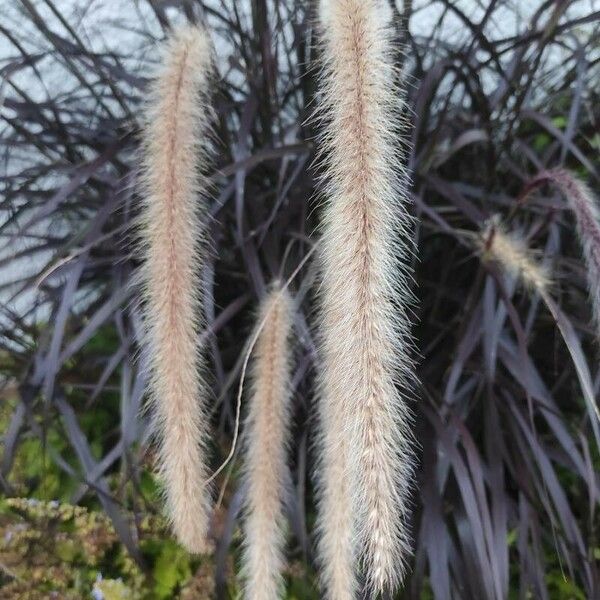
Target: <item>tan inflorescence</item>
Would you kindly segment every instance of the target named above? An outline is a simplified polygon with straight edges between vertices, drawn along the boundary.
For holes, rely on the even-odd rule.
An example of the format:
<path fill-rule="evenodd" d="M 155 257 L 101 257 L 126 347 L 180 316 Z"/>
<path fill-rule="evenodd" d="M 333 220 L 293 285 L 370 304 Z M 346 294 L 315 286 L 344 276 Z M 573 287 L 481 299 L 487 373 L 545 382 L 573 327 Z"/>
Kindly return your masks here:
<path fill-rule="evenodd" d="M 243 564 L 245 598 L 252 600 L 275 600 L 282 597 L 285 531 L 284 501 L 291 482 L 286 459 L 289 436 L 290 404 L 291 399 L 290 380 L 290 338 L 293 320 L 293 310 L 292 301 L 287 291 L 276 284 L 263 301 L 258 319 L 261 328 L 255 347 L 252 374 L 252 389 L 245 432 L 245 479 L 246 487 Z"/>
<path fill-rule="evenodd" d="M 535 259 L 533 251 L 528 247 L 523 239 L 513 234 L 508 234 L 503 227 L 498 219 L 492 219 L 485 226 L 477 240 L 478 249 L 483 260 L 495 262 L 505 271 L 511 275 L 518 278 L 531 290 L 542 292 L 546 291 L 550 283 L 550 279 L 547 269 Z"/>
<path fill-rule="evenodd" d="M 414 381 L 408 308 L 412 300 L 410 288 L 411 219 L 407 211 L 408 183 L 398 142 L 405 130 L 400 115 L 402 93 L 394 70 L 393 15 L 387 0 L 320 0 L 319 17 L 322 42 L 321 106 L 318 117 L 325 124 L 320 146 L 324 169 L 323 197 L 325 202 L 321 246 L 321 360 L 320 403 L 321 437 L 319 544 L 323 583 L 327 596 L 337 600 L 356 597 L 361 570 L 371 593 L 395 590 L 404 576 L 410 548 L 407 521 L 409 488 L 413 477 L 413 454 L 408 401 Z"/>
<path fill-rule="evenodd" d="M 199 270 L 204 261 L 207 217 L 206 195 L 208 186 L 204 175 L 209 156 L 206 140 L 210 129 L 211 113 L 208 95 L 212 66 L 212 52 L 208 34 L 202 27 L 190 26 L 176 31 L 166 45 L 162 64 L 152 84 L 147 105 L 143 141 L 144 194 L 141 233 L 144 262 L 143 273 L 145 310 L 150 370 L 150 390 L 153 402 L 157 435 L 160 443 L 159 472 L 164 485 L 167 513 L 178 540 L 191 552 L 204 552 L 209 521 L 210 491 L 205 483 L 208 476 L 206 454 L 207 432 L 207 388 L 203 378 L 203 359 L 198 344 L 202 324 Z"/>

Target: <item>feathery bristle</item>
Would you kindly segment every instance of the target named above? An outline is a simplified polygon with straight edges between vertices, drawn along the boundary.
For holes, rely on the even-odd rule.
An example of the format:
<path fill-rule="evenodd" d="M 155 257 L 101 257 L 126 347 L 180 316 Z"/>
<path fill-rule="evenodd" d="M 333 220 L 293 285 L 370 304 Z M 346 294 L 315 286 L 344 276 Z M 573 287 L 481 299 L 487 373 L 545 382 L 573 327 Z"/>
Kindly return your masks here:
<path fill-rule="evenodd" d="M 210 157 L 206 141 L 210 126 L 211 112 L 207 98 L 212 66 L 211 44 L 207 32 L 201 27 L 188 27 L 175 32 L 166 45 L 162 65 L 150 89 L 143 134 L 144 197 L 141 230 L 144 258 L 143 276 L 145 313 L 150 370 L 150 391 L 154 405 L 155 426 L 160 443 L 159 472 L 163 482 L 168 515 L 177 538 L 190 552 L 206 551 L 206 538 L 209 520 L 210 494 L 204 482 L 207 478 L 206 451 L 207 423 L 206 404 L 207 388 L 202 376 L 202 357 L 198 344 L 202 323 L 199 272 L 205 252 L 207 215 L 206 201 L 207 183 L 202 174 Z"/>
<path fill-rule="evenodd" d="M 598 339 L 600 339 L 600 210 L 592 192 L 587 185 L 573 174 L 563 169 L 557 169 L 540 173 L 531 183 L 529 187 L 535 186 L 547 181 L 552 181 L 558 187 L 568 203 L 575 216 L 578 237 L 586 266 L 588 288 Z"/>
<path fill-rule="evenodd" d="M 318 499 L 319 517 L 317 522 L 320 571 L 320 578 L 327 597 L 332 600 L 353 600 L 358 590 L 356 566 L 357 553 L 355 546 L 355 517 L 351 502 L 348 474 L 348 449 L 342 409 L 338 402 L 326 401 L 323 389 L 326 385 L 321 381 L 321 397 L 319 403 L 319 422 L 320 454 L 318 458 Z"/>
<path fill-rule="evenodd" d="M 545 291 L 551 282 L 546 268 L 534 259 L 532 250 L 527 247 L 523 239 L 507 234 L 496 218 L 487 223 L 477 240 L 480 254 L 484 260 L 491 260 L 497 263 L 507 272 L 513 276 L 518 277 L 527 287 L 540 293 Z"/>
<path fill-rule="evenodd" d="M 415 380 L 408 312 L 412 299 L 409 270 L 411 219 L 406 211 L 408 178 L 402 166 L 398 139 L 404 132 L 399 115 L 402 93 L 396 85 L 391 7 L 385 0 L 320 0 L 319 11 L 323 49 L 321 117 L 327 125 L 320 144 L 325 168 L 321 303 L 322 369 L 320 388 L 322 455 L 320 479 L 320 548 L 324 585 L 330 598 L 353 598 L 357 587 L 355 558 L 360 559 L 368 588 L 374 593 L 394 590 L 403 578 L 410 547 L 407 523 L 408 494 L 413 474 L 413 456 L 407 399 Z"/>
<path fill-rule="evenodd" d="M 292 328 L 292 301 L 287 291 L 276 283 L 263 302 L 258 321 L 262 327 L 257 340 L 253 365 L 253 386 L 246 426 L 245 478 L 247 487 L 244 549 L 243 556 L 243 571 L 245 582 L 245 597 L 249 600 L 275 600 L 281 596 L 283 581 L 282 574 L 285 533 L 284 504 L 286 491 L 290 484 L 286 457 L 289 434 L 290 404 L 291 399 L 290 376 L 291 353 L 289 340 Z"/>

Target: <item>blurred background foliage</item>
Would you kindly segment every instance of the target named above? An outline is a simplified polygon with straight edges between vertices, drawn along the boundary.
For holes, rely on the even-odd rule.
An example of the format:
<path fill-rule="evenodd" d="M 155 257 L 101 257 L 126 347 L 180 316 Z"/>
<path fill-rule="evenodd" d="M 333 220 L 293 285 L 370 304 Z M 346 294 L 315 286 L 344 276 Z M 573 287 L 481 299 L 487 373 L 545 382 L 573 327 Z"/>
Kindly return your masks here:
<path fill-rule="evenodd" d="M 0 160 L 0 341 L 1 407 L 0 598 L 238 598 L 239 513 L 243 491 L 238 485 L 239 454 L 217 482 L 218 499 L 211 533 L 215 554 L 193 559 L 174 543 L 162 520 L 144 399 L 145 371 L 139 348 L 142 327 L 133 278 L 138 261 L 131 239 L 137 204 L 139 110 L 159 43 L 178 22 L 202 19 L 212 28 L 217 54 L 214 198 L 211 204 L 211 260 L 202 274 L 208 329 L 204 335 L 213 381 L 214 468 L 228 455 L 235 419 L 235 397 L 243 350 L 258 300 L 273 276 L 290 274 L 315 243 L 319 213 L 315 185 L 313 110 L 318 56 L 310 2 L 286 0 L 114 0 L 0 0 Z M 414 567 L 401 598 L 579 599 L 599 597 L 599 424 L 582 390 L 590 386 L 596 398 L 600 387 L 597 346 L 573 222 L 563 198 L 551 187 L 542 188 L 524 204 L 516 201 L 529 180 L 545 168 L 564 166 L 600 189 L 600 8 L 595 0 L 537 0 L 525 3 L 504 0 L 407 1 L 397 6 L 398 35 L 407 52 L 397 58 L 408 84 L 409 155 L 416 223 L 415 322 L 422 386 L 414 406 L 420 465 L 414 493 Z M 294 368 L 294 441 L 290 455 L 294 484 L 289 505 L 288 599 L 318 598 L 313 551 L 314 497 L 311 473 L 313 462 L 315 343 L 313 331 L 315 266 L 310 260 L 292 284 L 301 307 L 296 317 L 297 346 Z M 553 274 L 551 294 L 559 307 L 563 330 L 542 300 L 476 254 L 472 239 L 494 214 L 528 243 Z"/>

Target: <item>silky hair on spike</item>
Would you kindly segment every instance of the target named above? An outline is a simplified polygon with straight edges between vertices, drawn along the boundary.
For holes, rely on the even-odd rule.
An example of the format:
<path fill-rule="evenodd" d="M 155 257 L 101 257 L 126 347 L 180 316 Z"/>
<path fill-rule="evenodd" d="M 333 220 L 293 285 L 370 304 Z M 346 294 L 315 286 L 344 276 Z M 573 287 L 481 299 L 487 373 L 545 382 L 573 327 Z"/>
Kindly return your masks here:
<path fill-rule="evenodd" d="M 207 218 L 207 182 L 204 175 L 210 157 L 206 140 L 210 129 L 211 113 L 208 97 L 212 68 L 212 51 L 208 34 L 202 27 L 190 26 L 174 32 L 165 45 L 162 64 L 150 87 L 143 132 L 143 200 L 141 230 L 141 242 L 144 261 L 142 271 L 144 309 L 150 370 L 149 383 L 155 428 L 159 443 L 158 470 L 163 484 L 168 518 L 179 541 L 191 552 L 205 552 L 210 508 L 210 491 L 205 483 L 208 476 L 206 452 L 208 422 L 207 407 L 207 386 L 203 378 L 203 358 L 199 343 L 199 334 L 202 328 L 200 270 L 204 261 Z"/>
<path fill-rule="evenodd" d="M 356 597 L 361 573 L 371 593 L 394 592 L 403 579 L 410 550 L 408 526 L 409 491 L 413 477 L 411 418 L 408 403 L 415 381 L 409 311 L 413 299 L 411 291 L 412 220 L 408 212 L 408 181 L 398 137 L 405 137 L 405 125 L 399 116 L 403 96 L 394 67 L 393 14 L 386 0 L 320 0 L 318 13 L 322 46 L 321 99 L 318 117 L 325 125 L 319 144 L 324 168 L 320 306 L 321 310 L 320 442 L 322 455 L 319 470 L 319 544 L 322 580 L 327 596 L 336 600 Z"/>

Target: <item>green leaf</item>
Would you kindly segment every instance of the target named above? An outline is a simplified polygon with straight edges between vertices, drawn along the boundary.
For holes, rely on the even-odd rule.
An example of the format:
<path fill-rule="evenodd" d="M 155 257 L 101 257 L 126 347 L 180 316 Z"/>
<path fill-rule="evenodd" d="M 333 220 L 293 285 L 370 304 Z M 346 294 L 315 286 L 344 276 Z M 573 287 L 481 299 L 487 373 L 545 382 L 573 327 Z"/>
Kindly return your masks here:
<path fill-rule="evenodd" d="M 173 540 L 164 540 L 160 545 L 160 550 L 154 565 L 153 573 L 155 581 L 154 591 L 156 600 L 173 598 L 175 591 L 191 577 L 192 573 L 189 554 L 184 550 Z"/>
<path fill-rule="evenodd" d="M 584 593 L 573 581 L 569 579 L 560 571 L 553 571 L 547 574 L 546 579 L 551 598 L 558 598 L 566 600 L 586 600 L 586 597 Z"/>

